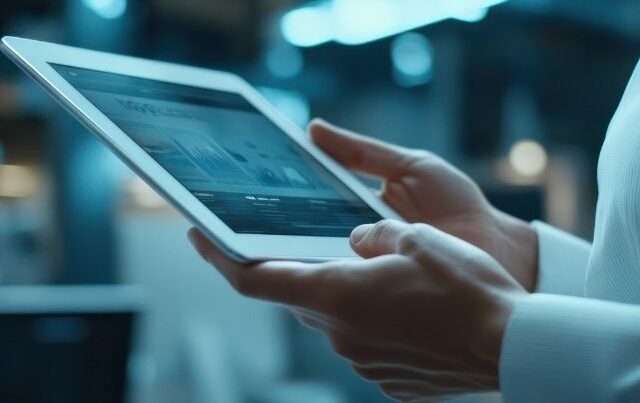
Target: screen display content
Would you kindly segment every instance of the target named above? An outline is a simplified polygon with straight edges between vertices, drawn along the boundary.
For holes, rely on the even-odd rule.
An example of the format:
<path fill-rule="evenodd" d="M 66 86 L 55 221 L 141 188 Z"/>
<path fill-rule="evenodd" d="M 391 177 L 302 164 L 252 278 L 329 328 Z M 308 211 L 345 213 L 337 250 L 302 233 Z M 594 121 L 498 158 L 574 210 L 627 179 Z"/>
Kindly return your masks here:
<path fill-rule="evenodd" d="M 238 94 L 53 64 L 53 68 L 236 233 L 336 237 L 348 237 L 352 229 L 361 224 L 378 221 L 382 218 L 339 180 L 244 98 Z"/>

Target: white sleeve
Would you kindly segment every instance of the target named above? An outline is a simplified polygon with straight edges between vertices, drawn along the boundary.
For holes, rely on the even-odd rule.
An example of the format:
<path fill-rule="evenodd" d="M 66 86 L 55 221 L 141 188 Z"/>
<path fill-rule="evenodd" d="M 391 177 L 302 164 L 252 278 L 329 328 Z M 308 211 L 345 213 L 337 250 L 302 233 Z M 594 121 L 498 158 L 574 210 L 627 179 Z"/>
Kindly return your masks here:
<path fill-rule="evenodd" d="M 503 341 L 499 370 L 501 390 L 505 403 L 572 402 L 640 402 L 640 307 L 636 306 L 590 299 L 544 294 L 531 294 L 517 306 L 508 324 Z"/>
<path fill-rule="evenodd" d="M 541 222 L 536 221 L 531 224 L 538 233 L 539 253 L 539 266 L 537 286 L 534 292 L 578 296 L 584 296 L 586 274 L 591 246 L 588 242 Z"/>

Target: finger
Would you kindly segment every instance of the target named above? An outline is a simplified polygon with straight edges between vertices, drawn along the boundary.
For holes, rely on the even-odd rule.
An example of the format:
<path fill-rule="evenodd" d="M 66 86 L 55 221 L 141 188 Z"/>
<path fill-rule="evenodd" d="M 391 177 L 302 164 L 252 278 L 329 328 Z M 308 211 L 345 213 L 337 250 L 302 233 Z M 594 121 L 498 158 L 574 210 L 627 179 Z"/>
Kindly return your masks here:
<path fill-rule="evenodd" d="M 327 312 L 332 313 L 339 308 L 341 297 L 346 294 L 345 290 L 348 283 L 349 272 L 357 266 L 359 262 L 355 260 L 343 261 L 335 261 L 318 264 L 311 264 L 289 261 L 273 261 L 261 263 L 245 264 L 239 263 L 231 259 L 210 242 L 197 230 L 191 230 L 189 234 L 190 239 L 204 259 L 213 265 L 229 282 L 239 293 L 249 297 L 308 309 L 319 312 Z"/>
<path fill-rule="evenodd" d="M 203 259 L 213 265 L 224 275 L 228 271 L 241 269 L 247 266 L 232 259 L 222 252 L 213 244 L 196 228 L 191 228 L 188 232 L 188 238 L 195 248 L 196 250 Z"/>
<path fill-rule="evenodd" d="M 380 192 L 379 197 L 396 211 L 409 222 L 416 222 L 420 221 L 421 215 L 424 213 L 417 203 L 420 198 L 416 199 L 412 194 L 406 182 L 406 177 L 405 180 L 395 181 L 386 181 L 382 192 Z"/>
<path fill-rule="evenodd" d="M 309 132 L 313 141 L 328 154 L 337 161 L 349 169 L 387 179 L 392 179 L 405 175 L 413 160 L 414 153 L 401 147 L 377 140 L 372 139 L 337 127 L 316 118 L 310 125 Z"/>
<path fill-rule="evenodd" d="M 362 257 L 366 259 L 384 255 L 394 254 L 399 252 L 399 244 L 405 236 L 412 233 L 412 225 L 394 220 L 384 220 L 374 224 L 367 224 L 359 226 L 353 230 L 350 237 L 351 248 Z"/>

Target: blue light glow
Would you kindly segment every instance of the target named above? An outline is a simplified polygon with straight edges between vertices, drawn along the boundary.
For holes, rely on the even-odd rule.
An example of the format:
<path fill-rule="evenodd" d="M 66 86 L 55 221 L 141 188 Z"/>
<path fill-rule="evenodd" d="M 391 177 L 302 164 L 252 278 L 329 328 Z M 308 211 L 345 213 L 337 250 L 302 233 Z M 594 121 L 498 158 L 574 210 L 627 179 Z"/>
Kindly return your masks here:
<path fill-rule="evenodd" d="M 297 125 L 304 128 L 308 123 L 310 119 L 310 106 L 308 101 L 304 95 L 300 93 L 277 88 L 267 87 L 259 87 L 257 88 L 264 97 L 270 102 L 284 115 Z"/>
<path fill-rule="evenodd" d="M 478 22 L 482 20 L 487 16 L 489 9 L 487 8 L 478 8 L 480 9 L 475 9 L 464 11 L 452 17 L 462 21 L 469 22 Z"/>
<path fill-rule="evenodd" d="M 508 0 L 343 0 L 326 0 L 320 4 L 294 9 L 283 16 L 281 23 L 281 30 L 284 37 L 291 44 L 303 47 L 315 46 L 332 41 L 348 45 L 358 45 L 452 18 L 473 22 L 481 20 L 486 14 L 489 7 L 503 3 Z"/>
<path fill-rule="evenodd" d="M 394 69 L 394 78 L 399 85 L 408 87 L 428 83 L 432 76 L 434 62 L 432 46 L 425 36 L 417 33 L 406 33 L 395 38 L 391 45 L 391 57 Z"/>
<path fill-rule="evenodd" d="M 328 8 L 319 7 L 308 7 L 292 10 L 284 15 L 281 22 L 281 30 L 284 37 L 288 42 L 297 46 L 306 47 L 315 46 L 329 41 L 333 39 L 333 34 L 330 24 L 330 14 Z"/>
<path fill-rule="evenodd" d="M 284 79 L 294 78 L 302 73 L 304 68 L 304 58 L 300 49 L 287 43 L 281 42 L 270 46 L 268 46 L 265 55 L 265 64 L 270 73 L 279 78 Z"/>
<path fill-rule="evenodd" d="M 83 0 L 84 5 L 92 10 L 98 15 L 103 18 L 108 19 L 116 19 L 121 17 L 125 14 L 127 7 L 127 0 Z"/>

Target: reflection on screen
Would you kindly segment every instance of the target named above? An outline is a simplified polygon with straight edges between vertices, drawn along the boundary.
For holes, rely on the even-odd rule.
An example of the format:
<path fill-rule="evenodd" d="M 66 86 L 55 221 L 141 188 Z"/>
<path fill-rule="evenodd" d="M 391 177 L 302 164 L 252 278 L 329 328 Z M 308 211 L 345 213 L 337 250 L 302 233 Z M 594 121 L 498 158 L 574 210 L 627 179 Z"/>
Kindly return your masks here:
<path fill-rule="evenodd" d="M 52 64 L 53 68 L 77 89 L 236 233 L 346 237 L 356 225 L 378 221 L 382 218 L 241 96 L 237 94 Z"/>

